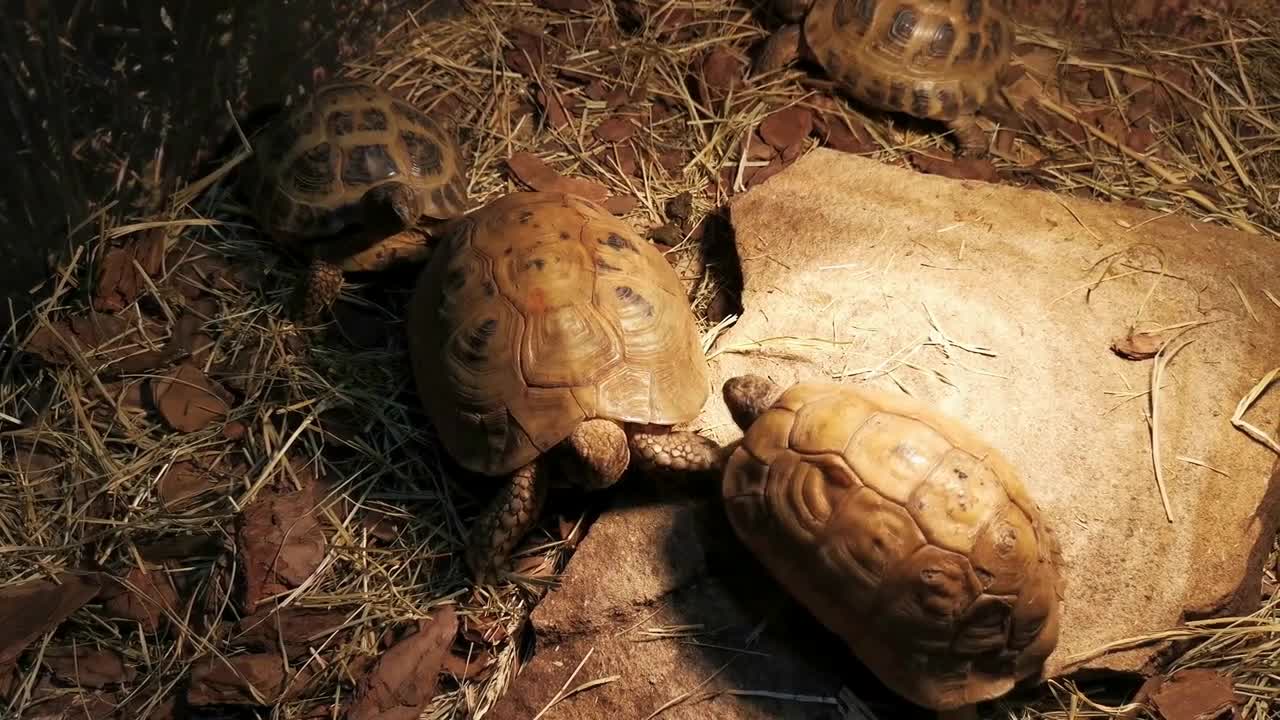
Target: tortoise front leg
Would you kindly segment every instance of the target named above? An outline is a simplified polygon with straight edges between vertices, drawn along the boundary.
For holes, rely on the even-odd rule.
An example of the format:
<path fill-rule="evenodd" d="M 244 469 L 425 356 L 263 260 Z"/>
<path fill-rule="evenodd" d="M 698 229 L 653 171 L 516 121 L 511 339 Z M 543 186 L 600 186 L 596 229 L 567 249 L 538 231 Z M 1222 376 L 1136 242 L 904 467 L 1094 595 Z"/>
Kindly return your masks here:
<path fill-rule="evenodd" d="M 630 434 L 631 448 L 643 469 L 661 469 L 680 472 L 693 472 L 714 470 L 721 466 L 724 455 L 722 448 L 715 442 L 694 432 L 635 429 Z"/>
<path fill-rule="evenodd" d="M 323 258 L 315 257 L 310 262 L 305 276 L 298 289 L 300 296 L 297 319 L 300 324 L 311 325 L 318 321 L 321 314 L 329 309 L 339 296 L 343 282 L 343 271 L 339 266 Z"/>
<path fill-rule="evenodd" d="M 571 479 L 589 490 L 599 490 L 612 486 L 621 478 L 631 460 L 626 433 L 617 422 L 604 419 L 590 419 L 579 424 L 567 440 L 577 460 L 585 466 L 586 473 L 574 473 Z"/>
<path fill-rule="evenodd" d="M 985 154 L 988 148 L 988 139 L 986 135 L 978 125 L 974 115 L 963 115 L 945 123 L 953 132 L 956 143 L 962 156 L 975 156 Z"/>
<path fill-rule="evenodd" d="M 518 543 L 537 521 L 545 501 L 549 483 L 549 479 L 538 460 L 516 470 L 475 522 L 464 554 L 475 584 L 490 584 L 496 582 L 507 566 L 511 555 Z"/>

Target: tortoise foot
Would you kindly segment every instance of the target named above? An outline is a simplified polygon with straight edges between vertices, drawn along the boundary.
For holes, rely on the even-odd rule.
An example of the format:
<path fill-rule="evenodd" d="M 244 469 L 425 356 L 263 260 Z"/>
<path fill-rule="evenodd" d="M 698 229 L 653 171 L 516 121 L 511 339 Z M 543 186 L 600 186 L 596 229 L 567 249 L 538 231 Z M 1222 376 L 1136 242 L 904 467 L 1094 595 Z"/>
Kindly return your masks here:
<path fill-rule="evenodd" d="M 337 299 L 340 294 L 343 282 L 343 270 L 335 264 L 318 258 L 312 260 L 300 290 L 301 297 L 297 314 L 297 319 L 300 324 L 311 325 L 318 321 L 322 313 L 328 310 Z"/>
<path fill-rule="evenodd" d="M 537 521 L 546 498 L 548 479 L 536 462 L 515 470 L 507 483 L 475 522 L 465 554 L 465 560 L 476 584 L 491 584 L 497 582 L 507 568 L 511 555 L 518 543 Z"/>
<path fill-rule="evenodd" d="M 680 431 L 651 433 L 637 431 L 632 434 L 631 442 L 633 450 L 642 466 L 648 469 L 661 469 L 682 472 L 696 472 L 713 470 L 720 466 L 723 453 L 722 448 L 715 442 L 694 432 Z"/>
<path fill-rule="evenodd" d="M 366 220 L 370 226 L 381 226 L 385 224 L 402 229 L 413 227 L 423 215 L 425 208 L 425 196 L 416 188 L 404 182 L 391 181 L 383 183 L 368 190 L 362 197 Z"/>
<path fill-rule="evenodd" d="M 987 154 L 989 144 L 987 136 L 977 124 L 975 118 L 971 116 L 966 116 L 946 123 L 947 127 L 953 131 L 956 144 L 960 155 L 971 157 Z"/>
<path fill-rule="evenodd" d="M 603 419 L 592 419 L 579 424 L 568 440 L 578 460 L 585 465 L 587 472 L 579 479 L 583 486 L 592 490 L 607 488 L 619 480 L 630 462 L 630 455 L 626 433 L 616 422 Z"/>

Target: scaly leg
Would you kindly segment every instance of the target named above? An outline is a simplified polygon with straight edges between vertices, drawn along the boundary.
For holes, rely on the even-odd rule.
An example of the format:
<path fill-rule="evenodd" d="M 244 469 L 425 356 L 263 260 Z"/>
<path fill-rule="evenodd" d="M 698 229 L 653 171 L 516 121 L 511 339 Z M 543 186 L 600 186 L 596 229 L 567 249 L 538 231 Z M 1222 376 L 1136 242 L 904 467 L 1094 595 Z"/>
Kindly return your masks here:
<path fill-rule="evenodd" d="M 801 30 L 799 24 L 793 24 L 781 28 L 767 38 L 761 47 L 752 68 L 752 75 L 760 75 L 781 69 L 800 57 Z"/>
<path fill-rule="evenodd" d="M 313 258 L 309 264 L 306 276 L 299 289 L 301 296 L 297 321 L 304 325 L 311 325 L 318 321 L 321 314 L 329 309 L 339 296 L 343 282 L 343 272 L 339 266 L 321 258 Z"/>
<path fill-rule="evenodd" d="M 511 555 L 518 543 L 537 521 L 546 498 L 549 481 L 539 462 L 535 461 L 512 472 L 509 480 L 475 522 L 465 554 L 467 564 L 476 584 L 489 584 L 497 581 L 502 571 L 506 569 Z"/>
<path fill-rule="evenodd" d="M 630 462 L 630 455 L 626 433 L 618 423 L 610 420 L 593 419 L 580 423 L 568 439 L 568 443 L 575 453 L 577 460 L 586 466 L 586 473 L 573 478 L 589 490 L 600 490 L 613 485 L 619 480 Z"/>
<path fill-rule="evenodd" d="M 712 470 L 720 467 L 723 461 L 724 452 L 717 443 L 694 432 L 682 431 L 658 431 L 634 430 L 631 434 L 631 447 L 642 467 L 649 469 L 662 469 L 683 472 L 692 472 Z"/>
<path fill-rule="evenodd" d="M 988 148 L 988 137 L 977 124 L 975 116 L 971 115 L 963 115 L 945 124 L 954 132 L 955 141 L 962 156 L 975 156 L 985 154 Z"/>

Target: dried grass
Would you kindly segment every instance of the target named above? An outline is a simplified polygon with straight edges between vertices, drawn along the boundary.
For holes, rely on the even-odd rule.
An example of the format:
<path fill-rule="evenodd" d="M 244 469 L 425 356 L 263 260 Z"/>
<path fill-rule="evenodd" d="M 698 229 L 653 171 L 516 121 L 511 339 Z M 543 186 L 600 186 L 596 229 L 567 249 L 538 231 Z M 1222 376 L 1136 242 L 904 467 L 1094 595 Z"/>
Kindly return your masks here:
<path fill-rule="evenodd" d="M 173 274 L 208 255 L 230 257 L 238 282 L 204 287 L 217 309 L 201 329 L 215 340 L 204 368 L 221 368 L 240 396 L 226 421 L 243 425 L 244 437 L 230 440 L 219 428 L 179 435 L 121 400 L 124 389 L 100 378 L 103 358 L 74 350 L 69 365 L 40 365 L 8 350 L 28 339 L 6 334 L 0 388 L 0 455 L 12 459 L 19 444 L 36 444 L 59 460 L 62 483 L 37 485 L 23 479 L 0 484 L 0 585 L 89 565 L 115 571 L 139 565 L 151 544 L 201 534 L 226 549 L 238 511 L 266 486 L 295 484 L 304 469 L 329 478 L 329 543 L 324 562 L 306 583 L 277 600 L 296 606 L 346 611 L 352 640 L 337 645 L 317 639 L 309 662 L 331 689 L 358 656 L 376 655 L 386 632 L 427 617 L 442 603 L 459 602 L 461 616 L 499 638 L 514 633 L 548 582 L 535 577 L 509 590 L 466 597 L 459 564 L 453 561 L 478 500 L 448 474 L 410 388 L 397 310 L 404 294 L 349 288 L 345 300 L 389 326 L 386 341 L 371 347 L 321 343 L 309 360 L 293 351 L 282 301 L 300 271 L 258 240 L 223 180 L 242 154 L 213 174 L 177 192 L 168 215 L 101 230 L 90 251 L 78 253 L 45 284 L 48 297 L 30 316 L 32 331 L 55 326 L 82 305 L 107 243 L 160 227 L 168 233 L 172 262 L 121 315 L 134 324 L 173 318 L 183 304 L 171 291 Z M 713 48 L 741 56 L 766 33 L 751 15 L 727 0 L 691 2 L 684 33 L 622 33 L 612 2 L 573 17 L 573 32 L 540 32 L 553 56 L 530 79 L 503 63 L 516 27 L 555 29 L 566 16 L 510 1 L 476 4 L 467 16 L 407 32 L 344 72 L 388 86 L 421 106 L 448 109 L 471 159 L 470 192 L 480 202 L 518 188 L 503 163 L 518 151 L 533 152 L 562 173 L 590 178 L 617 195 L 639 200 L 626 217 L 642 229 L 671 222 L 667 202 L 688 192 L 693 210 L 672 251 L 711 341 L 734 317 L 711 311 L 726 282 L 699 245 L 697 227 L 766 162 L 748 158 L 754 131 L 772 111 L 800 106 L 868 132 L 868 156 L 905 165 L 915 152 L 937 152 L 946 142 L 930 129 L 830 100 L 827 85 L 794 68 L 723 93 L 701 94 L 688 80 Z M 1179 213 L 1280 237 L 1280 42 L 1275 27 L 1238 19 L 1222 25 L 1231 41 L 1167 49 L 1135 45 L 1105 62 L 1087 58 L 1040 32 L 1027 32 L 1022 40 L 1058 53 L 1055 69 L 1103 71 L 1121 109 L 1133 98 L 1122 78 L 1158 84 L 1186 114 L 1183 119 L 1149 126 L 1159 152 L 1140 152 L 1093 124 L 1074 134 L 1059 127 L 1023 132 L 994 161 L 1005 179 Z M 85 609 L 61 627 L 58 639 L 116 649 L 139 673 L 121 700 L 158 703 L 198 659 L 228 653 L 228 627 L 198 622 L 204 610 L 229 607 L 233 557 L 224 550 L 171 563 L 165 572 L 183 582 L 192 603 L 169 613 L 174 630 L 160 637 L 122 628 Z M 1253 720 L 1280 713 L 1280 603 L 1274 599 L 1251 617 L 1189 623 L 1169 635 L 1189 644 L 1172 665 L 1225 668 L 1248 698 L 1242 717 Z M 175 514 L 158 502 L 157 481 L 174 463 L 195 458 L 239 461 L 246 469 L 232 490 Z M 475 717 L 491 706 L 518 669 L 518 643 L 497 642 L 495 672 L 439 694 L 426 718 Z M 1126 699 L 1056 681 L 1033 704 L 1001 707 L 1002 718 L 1114 717 Z M 650 128 L 613 147 L 596 141 L 591 130 L 617 114 Z M 578 529 L 568 538 L 536 534 L 523 551 L 559 568 Z M 643 94 L 642 98 L 614 108 L 583 93 L 589 77 Z M 532 87 L 577 105 L 558 129 L 531 103 Z M 379 543 L 361 516 L 375 510 L 398 521 L 395 539 Z M 1080 104 L 1041 96 L 1052 116 L 1080 119 Z M 1156 61 L 1184 68 L 1193 85 L 1186 89 L 1152 68 Z M 33 672 L 7 711 L 20 714 L 37 681 Z M 618 148 L 634 150 L 638 172 L 626 172 Z M 114 378 L 127 384 L 151 376 L 145 371 Z M 280 705 L 277 716 L 290 717 L 303 703 Z M 344 689 L 308 701 L 341 700 Z"/>

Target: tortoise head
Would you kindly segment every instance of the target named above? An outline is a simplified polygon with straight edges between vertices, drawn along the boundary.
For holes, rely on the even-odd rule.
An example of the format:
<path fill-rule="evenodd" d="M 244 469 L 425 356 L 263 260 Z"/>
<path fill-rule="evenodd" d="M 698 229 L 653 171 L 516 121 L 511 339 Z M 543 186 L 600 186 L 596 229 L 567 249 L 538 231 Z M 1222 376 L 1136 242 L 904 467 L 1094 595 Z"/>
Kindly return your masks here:
<path fill-rule="evenodd" d="M 405 183 L 393 181 L 381 184 L 368 190 L 362 197 L 365 216 L 370 225 L 378 226 L 389 225 L 402 229 L 415 226 L 424 213 L 424 196 L 415 188 Z"/>
<path fill-rule="evenodd" d="M 722 386 L 723 398 L 736 424 L 744 431 L 781 396 L 781 388 L 775 383 L 762 375 L 748 374 L 729 378 Z"/>

